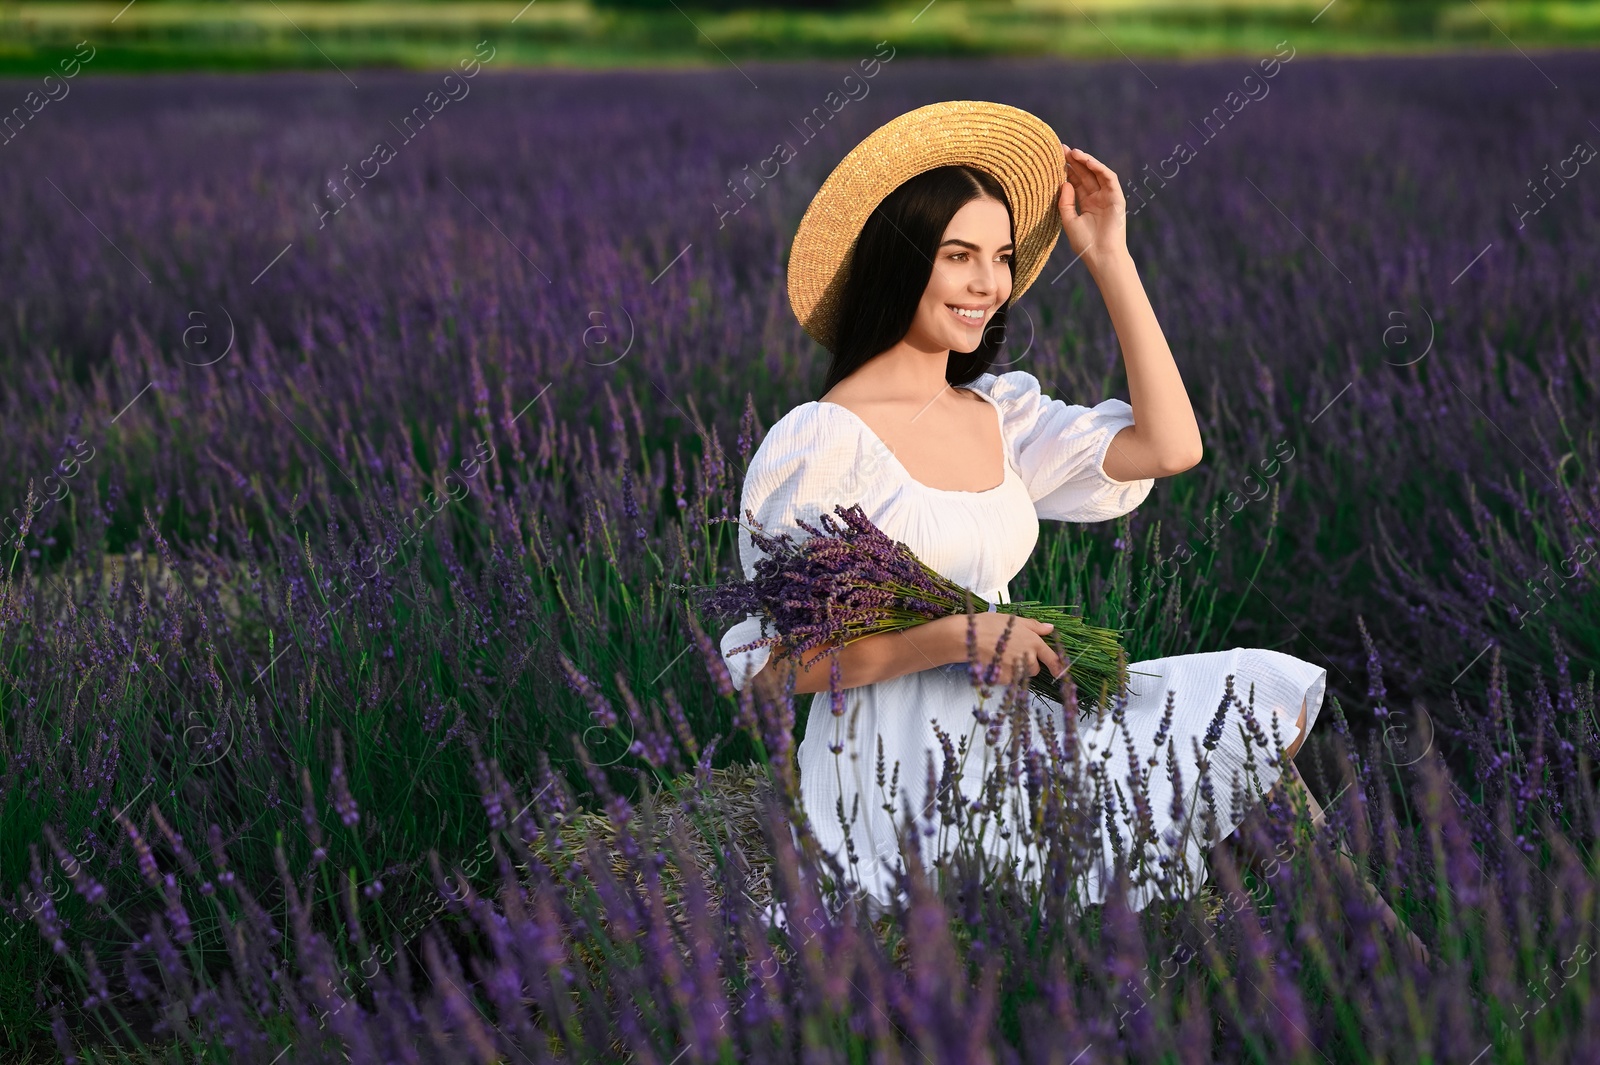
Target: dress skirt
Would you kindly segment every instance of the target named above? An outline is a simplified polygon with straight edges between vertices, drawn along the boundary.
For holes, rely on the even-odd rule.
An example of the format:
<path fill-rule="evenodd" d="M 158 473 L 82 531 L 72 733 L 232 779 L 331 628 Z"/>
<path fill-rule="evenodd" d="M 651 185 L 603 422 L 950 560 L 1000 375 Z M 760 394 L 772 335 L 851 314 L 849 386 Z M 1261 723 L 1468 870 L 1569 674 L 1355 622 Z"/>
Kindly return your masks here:
<path fill-rule="evenodd" d="M 1147 876 L 1131 885 L 1126 900 L 1137 911 L 1158 897 L 1187 898 L 1207 880 L 1206 848 L 1231 834 L 1284 772 L 1273 756 L 1302 733 L 1296 722 L 1304 705 L 1306 733 L 1314 727 L 1324 700 L 1327 669 L 1275 650 L 1237 647 L 1133 662 L 1125 699 L 1101 712 L 1076 714 L 1077 756 L 1085 796 L 1092 795 L 1102 858 L 1080 879 L 1079 898 L 1087 904 L 1103 903 L 1119 850 L 1131 867 L 1136 826 L 1144 822 Z M 899 838 L 909 809 L 917 827 L 923 864 L 952 851 L 957 842 L 955 826 L 941 826 L 937 790 L 930 791 L 929 773 L 943 775 L 949 751 L 961 774 L 955 784 L 968 804 L 983 795 L 983 779 L 1008 756 L 1013 725 L 1000 716 L 1000 689 L 981 701 L 963 663 L 924 670 L 848 691 L 846 713 L 832 714 L 828 692 L 815 694 L 798 756 L 806 808 L 816 837 L 845 866 L 847 892 L 867 895 L 874 914 L 887 908 L 901 859 Z M 1031 692 L 1028 747 L 1041 751 L 1065 748 L 1066 711 L 1058 700 Z M 1046 856 L 1041 846 L 1023 848 L 999 835 L 991 819 L 982 846 L 992 859 L 1011 863 L 1021 879 L 1037 879 Z M 1026 814 L 1028 795 L 1025 772 L 1002 793 L 1007 826 Z M 974 710 L 989 710 L 993 727 L 985 726 Z M 1202 791 L 1202 769 L 1209 782 L 1210 802 Z M 1137 770 L 1145 795 L 1132 783 Z"/>

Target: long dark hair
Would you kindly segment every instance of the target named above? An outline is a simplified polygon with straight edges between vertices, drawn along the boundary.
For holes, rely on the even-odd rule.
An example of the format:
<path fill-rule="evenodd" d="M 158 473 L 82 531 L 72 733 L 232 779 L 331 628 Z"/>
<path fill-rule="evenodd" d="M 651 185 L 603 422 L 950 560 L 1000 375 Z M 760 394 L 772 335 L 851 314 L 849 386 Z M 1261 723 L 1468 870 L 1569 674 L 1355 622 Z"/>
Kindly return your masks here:
<path fill-rule="evenodd" d="M 832 355 L 822 395 L 866 362 L 905 338 L 930 279 L 939 244 L 952 217 L 965 204 L 986 195 L 1006 205 L 1011 228 L 1010 239 L 1015 242 L 1015 222 L 1003 187 L 990 173 L 964 164 L 933 168 L 908 179 L 882 200 L 864 224 L 856 242 L 851 264 L 842 292 Z M 1010 298 L 994 313 L 979 345 L 970 354 L 951 350 L 946 369 L 947 382 L 961 386 L 988 371 L 1004 339 Z"/>

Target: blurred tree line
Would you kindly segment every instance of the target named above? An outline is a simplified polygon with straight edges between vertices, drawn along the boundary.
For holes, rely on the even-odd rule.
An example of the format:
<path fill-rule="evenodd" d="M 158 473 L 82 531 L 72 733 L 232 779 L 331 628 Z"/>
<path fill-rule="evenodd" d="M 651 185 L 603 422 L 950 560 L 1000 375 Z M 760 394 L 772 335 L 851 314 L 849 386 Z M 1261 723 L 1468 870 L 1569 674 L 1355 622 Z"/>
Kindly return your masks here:
<path fill-rule="evenodd" d="M 593 6 L 600 8 L 635 10 L 671 10 L 675 8 L 723 11 L 745 9 L 841 10 L 870 10 L 890 6 L 883 0 L 590 0 Z"/>

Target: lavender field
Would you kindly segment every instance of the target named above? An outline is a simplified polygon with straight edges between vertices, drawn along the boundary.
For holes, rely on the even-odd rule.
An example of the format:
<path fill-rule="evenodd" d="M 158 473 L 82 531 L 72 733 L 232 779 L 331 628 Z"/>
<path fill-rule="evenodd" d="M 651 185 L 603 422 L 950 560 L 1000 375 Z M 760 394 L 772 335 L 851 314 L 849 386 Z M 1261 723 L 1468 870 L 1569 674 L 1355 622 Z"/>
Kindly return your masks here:
<path fill-rule="evenodd" d="M 465 1062 L 1552 1062 L 1600 1060 L 1598 896 L 1600 588 L 1600 59 L 1583 53 L 1345 61 L 1298 56 L 1287 41 L 1267 79 L 1256 62 L 948 62 L 863 53 L 862 64 L 741 64 L 716 72 L 537 73 L 499 69 L 489 46 L 444 73 L 129 77 L 84 73 L 0 146 L 0 359 L 4 360 L 0 630 L 0 1059 L 8 1061 Z M 1070 887 L 1100 828 L 1062 747 L 1013 771 L 1052 858 L 1037 883 L 966 860 L 913 884 L 909 907 L 875 920 L 835 891 L 842 871 L 788 835 L 798 809 L 793 758 L 809 702 L 733 691 L 716 644 L 728 621 L 698 615 L 686 590 L 732 576 L 741 473 L 768 425 L 818 392 L 827 359 L 795 322 L 783 290 L 787 244 L 812 193 L 846 150 L 894 114 L 951 97 L 999 100 L 1032 111 L 1130 181 L 1129 245 L 1201 419 L 1206 458 L 1115 523 L 1046 526 L 1014 598 L 1084 604 L 1085 618 L 1126 629 L 1132 659 L 1241 646 L 1277 648 L 1328 668 L 1328 712 L 1296 761 L 1330 817 L 1313 837 L 1299 812 L 1273 805 L 1249 832 L 1273 868 L 1249 872 L 1219 847 L 1205 893 L 1146 908 L 1079 905 Z M 1126 395 L 1116 338 L 1094 285 L 1063 242 L 1014 312 L 1010 362 L 1071 403 Z M 1432 952 L 1426 964 L 1400 951 L 1332 849 L 1351 853 Z M 735 819 L 719 783 L 752 768 L 758 785 Z M 0 90 L 19 102 L 42 83 L 10 78 Z M 966 829 L 972 813 L 951 801 L 938 820 Z M 771 927 L 770 899 L 807 918 Z"/>

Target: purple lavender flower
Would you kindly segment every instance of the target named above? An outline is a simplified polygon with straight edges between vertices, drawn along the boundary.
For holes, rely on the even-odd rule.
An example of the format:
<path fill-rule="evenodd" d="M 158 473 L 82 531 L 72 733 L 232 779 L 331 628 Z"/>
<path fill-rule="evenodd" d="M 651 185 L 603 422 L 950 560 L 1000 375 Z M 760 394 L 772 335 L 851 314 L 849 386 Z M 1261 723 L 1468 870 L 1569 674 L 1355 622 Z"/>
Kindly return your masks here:
<path fill-rule="evenodd" d="M 334 758 L 331 770 L 331 787 L 333 804 L 345 827 L 353 827 L 358 823 L 360 816 L 354 796 L 350 791 L 343 749 L 342 734 L 337 730 L 334 730 Z"/>
<path fill-rule="evenodd" d="M 1062 645 L 1076 688 L 1087 688 L 1086 709 L 1126 689 L 1127 669 L 1119 631 L 1087 625 L 1066 607 L 1047 607 L 1034 602 L 991 604 L 924 564 L 905 544 L 892 540 L 867 518 L 861 505 L 839 506 L 819 517 L 820 528 L 797 518 L 794 523 L 809 535 L 800 541 L 791 533 L 768 534 L 752 512 L 746 511 L 751 542 L 764 554 L 754 565 L 755 576 L 696 591 L 701 610 L 735 618 L 758 613 L 770 620 L 776 632 L 730 650 L 731 654 L 770 646 L 778 656 L 797 658 L 808 669 L 830 652 L 861 637 L 900 630 L 942 617 L 991 609 L 1053 623 L 1052 637 Z M 980 678 L 985 688 L 995 684 L 1009 628 Z M 1059 699 L 1059 684 L 1042 669 L 1029 683 L 1034 691 Z"/>

